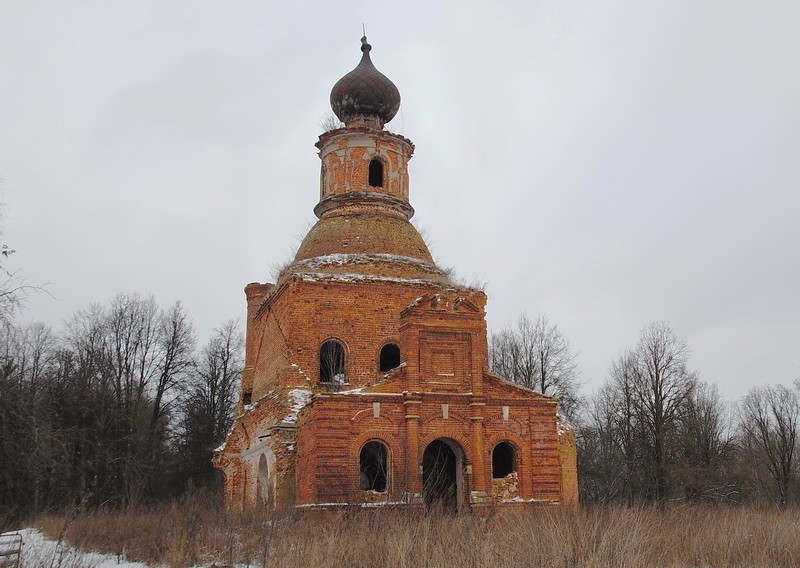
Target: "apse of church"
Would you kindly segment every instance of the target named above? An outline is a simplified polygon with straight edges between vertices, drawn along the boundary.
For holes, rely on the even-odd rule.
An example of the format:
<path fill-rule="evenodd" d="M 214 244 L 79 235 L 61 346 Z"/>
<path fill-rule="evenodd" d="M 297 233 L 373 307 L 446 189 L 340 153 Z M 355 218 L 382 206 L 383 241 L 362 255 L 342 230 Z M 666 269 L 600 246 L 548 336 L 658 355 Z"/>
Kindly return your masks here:
<path fill-rule="evenodd" d="M 323 133 L 316 144 L 322 164 L 319 200 L 313 210 L 319 220 L 306 235 L 292 263 L 281 272 L 275 283 L 246 285 L 247 311 L 246 350 L 241 396 L 234 425 L 224 444 L 215 452 L 214 465 L 224 471 L 226 504 L 230 507 L 420 507 L 436 505 L 453 511 L 498 506 L 576 505 L 577 497 L 575 435 L 557 421 L 556 400 L 514 385 L 489 373 L 484 292 L 455 283 L 435 264 L 424 240 L 409 221 L 415 212 L 409 201 L 409 163 L 415 148 L 410 140 L 383 129 L 400 108 L 400 93 L 394 84 L 374 67 L 370 57 L 371 47 L 363 37 L 361 62 L 332 87 L 331 108 L 345 127 Z"/>

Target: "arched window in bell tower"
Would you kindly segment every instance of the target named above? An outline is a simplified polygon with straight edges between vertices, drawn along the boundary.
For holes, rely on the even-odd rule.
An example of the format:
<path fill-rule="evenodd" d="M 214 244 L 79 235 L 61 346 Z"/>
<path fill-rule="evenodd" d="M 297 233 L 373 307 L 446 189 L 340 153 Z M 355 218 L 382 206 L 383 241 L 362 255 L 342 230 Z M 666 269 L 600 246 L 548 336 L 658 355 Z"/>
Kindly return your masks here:
<path fill-rule="evenodd" d="M 343 384 L 347 382 L 345 376 L 345 351 L 343 345 L 338 341 L 334 339 L 329 339 L 322 344 L 319 354 L 320 360 L 320 381 L 326 383 Z"/>
<path fill-rule="evenodd" d="M 369 164 L 369 171 L 368 182 L 370 187 L 384 187 L 384 171 L 383 162 L 377 158 L 373 158 Z"/>

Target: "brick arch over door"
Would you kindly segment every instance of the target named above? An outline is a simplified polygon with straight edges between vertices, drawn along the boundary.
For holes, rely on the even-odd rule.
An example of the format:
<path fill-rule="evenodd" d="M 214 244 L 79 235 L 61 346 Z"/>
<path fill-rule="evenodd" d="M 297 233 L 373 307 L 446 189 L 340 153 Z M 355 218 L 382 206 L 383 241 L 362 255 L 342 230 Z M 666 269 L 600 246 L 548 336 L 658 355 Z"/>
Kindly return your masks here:
<path fill-rule="evenodd" d="M 420 467 L 422 496 L 426 506 L 442 506 L 444 510 L 454 512 L 462 511 L 469 506 L 471 493 L 474 487 L 474 482 L 468 472 L 470 463 L 467 456 L 468 449 L 465 442 L 437 431 L 436 436 L 432 439 L 424 441 L 421 445 L 420 452 Z M 447 449 L 442 451 L 442 445 Z"/>
<path fill-rule="evenodd" d="M 420 461 L 422 458 L 422 454 L 429 444 L 435 440 L 442 438 L 450 439 L 458 443 L 463 453 L 464 462 L 468 465 L 473 462 L 472 456 L 474 452 L 469 440 L 469 437 L 459 430 L 453 427 L 438 427 L 434 430 L 420 436 Z"/>

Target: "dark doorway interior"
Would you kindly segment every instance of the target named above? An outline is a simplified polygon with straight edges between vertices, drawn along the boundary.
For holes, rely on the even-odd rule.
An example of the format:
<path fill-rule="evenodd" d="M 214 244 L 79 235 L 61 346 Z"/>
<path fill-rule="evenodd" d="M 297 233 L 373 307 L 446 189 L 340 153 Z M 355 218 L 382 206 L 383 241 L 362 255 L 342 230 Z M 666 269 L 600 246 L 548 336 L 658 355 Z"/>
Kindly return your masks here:
<path fill-rule="evenodd" d="M 379 365 L 381 372 L 387 372 L 392 369 L 398 367 L 400 364 L 400 348 L 395 344 L 388 344 L 381 348 Z"/>
<path fill-rule="evenodd" d="M 387 491 L 388 481 L 388 451 L 386 447 L 383 443 L 376 441 L 370 441 L 363 446 L 360 453 L 360 489 L 364 491 L 373 491 L 381 493 Z"/>
<path fill-rule="evenodd" d="M 492 453 L 492 477 L 495 479 L 501 479 L 505 477 L 516 470 L 516 451 L 513 445 L 507 441 L 503 441 L 496 445 Z"/>
<path fill-rule="evenodd" d="M 435 440 L 428 445 L 423 456 L 423 497 L 427 507 L 440 507 L 443 512 L 455 513 L 458 508 L 457 458 L 453 450 L 444 440 Z"/>

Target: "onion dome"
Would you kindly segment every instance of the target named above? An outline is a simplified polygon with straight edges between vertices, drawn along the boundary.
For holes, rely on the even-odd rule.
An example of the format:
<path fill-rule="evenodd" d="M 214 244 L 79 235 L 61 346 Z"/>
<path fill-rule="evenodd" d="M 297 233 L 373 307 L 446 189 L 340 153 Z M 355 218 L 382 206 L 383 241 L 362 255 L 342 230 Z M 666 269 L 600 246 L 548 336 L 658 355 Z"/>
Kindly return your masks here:
<path fill-rule="evenodd" d="M 361 39 L 362 58 L 357 67 L 340 79 L 331 90 L 330 101 L 333 112 L 347 126 L 368 126 L 381 128 L 394 117 L 399 109 L 401 99 L 399 91 L 393 82 L 375 68 L 370 58 L 371 46 L 364 35 Z"/>

